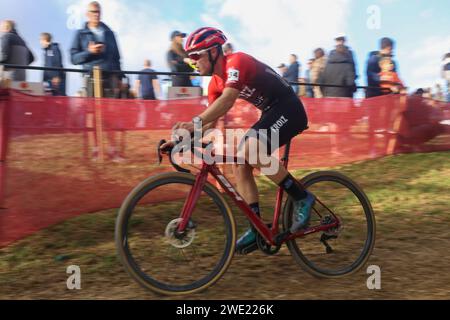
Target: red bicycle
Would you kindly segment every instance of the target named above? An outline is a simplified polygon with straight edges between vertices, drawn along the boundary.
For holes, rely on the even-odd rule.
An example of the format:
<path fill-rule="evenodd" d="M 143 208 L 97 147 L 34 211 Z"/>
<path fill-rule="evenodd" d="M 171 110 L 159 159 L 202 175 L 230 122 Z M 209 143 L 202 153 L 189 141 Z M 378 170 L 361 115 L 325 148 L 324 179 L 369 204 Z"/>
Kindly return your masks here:
<path fill-rule="evenodd" d="M 257 242 L 259 249 L 267 255 L 276 255 L 285 243 L 296 262 L 306 271 L 314 276 L 322 278 L 335 278 L 351 274 L 359 270 L 367 262 L 375 244 L 375 218 L 369 199 L 355 182 L 338 172 L 327 171 L 312 173 L 299 181 L 317 197 L 309 227 L 294 234 L 289 234 L 292 218 L 292 200 L 285 196 L 282 189 L 278 190 L 272 224 L 267 224 L 253 212 L 226 177 L 220 171 L 216 163 L 209 165 L 204 162 L 195 174 L 180 166 L 172 159 L 171 150 L 165 150 L 170 162 L 177 172 L 160 174 L 146 179 L 131 192 L 121 206 L 116 223 L 116 244 L 119 256 L 126 270 L 140 285 L 157 293 L 167 295 L 178 295 L 196 293 L 210 287 L 222 277 L 231 263 L 235 250 L 237 231 L 233 212 L 222 194 L 208 180 L 209 174 L 213 177 L 258 231 Z M 285 148 L 282 164 L 287 168 L 289 160 L 290 142 Z M 207 146 L 203 145 L 201 149 L 192 147 L 193 154 L 201 158 Z M 163 157 L 158 147 L 160 162 Z"/>

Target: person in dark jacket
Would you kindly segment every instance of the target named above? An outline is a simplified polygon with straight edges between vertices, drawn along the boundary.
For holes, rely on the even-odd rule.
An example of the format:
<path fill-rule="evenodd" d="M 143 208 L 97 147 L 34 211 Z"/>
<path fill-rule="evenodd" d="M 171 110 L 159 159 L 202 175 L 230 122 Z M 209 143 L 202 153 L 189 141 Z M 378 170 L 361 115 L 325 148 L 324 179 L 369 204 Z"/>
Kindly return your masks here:
<path fill-rule="evenodd" d="M 30 65 L 34 61 L 34 57 L 31 51 L 27 46 L 24 40 L 18 35 L 14 21 L 8 20 L 0 22 L 0 63 L 6 64 L 23 65 Z M 11 80 L 16 81 L 26 81 L 26 70 L 9 69 L 5 69 L 5 71 L 11 71 Z"/>
<path fill-rule="evenodd" d="M 184 72 L 189 73 L 195 71 L 190 65 L 190 60 L 187 55 L 183 47 L 183 40 L 187 35 L 178 31 L 174 31 L 171 35 L 171 46 L 167 54 L 167 59 L 169 67 L 172 72 Z M 193 85 L 191 81 L 189 76 L 172 76 L 172 87 L 192 87 Z"/>
<path fill-rule="evenodd" d="M 52 42 L 52 35 L 48 33 L 42 33 L 40 37 L 40 43 L 42 47 L 44 52 L 44 67 L 63 68 L 62 57 L 60 49 L 58 44 Z M 45 70 L 43 74 L 43 82 L 47 84 L 48 88 L 50 88 L 53 95 L 56 96 L 66 96 L 66 75 L 64 71 L 53 71 Z"/>
<path fill-rule="evenodd" d="M 370 53 L 369 56 L 366 73 L 367 73 L 367 82 L 368 86 L 372 88 L 366 90 L 366 96 L 367 98 L 379 96 L 384 94 L 388 94 L 391 92 L 389 90 L 383 91 L 380 86 L 380 75 L 381 69 L 379 63 L 382 58 L 387 57 L 391 58 L 393 56 L 394 42 L 392 39 L 386 37 L 381 39 L 380 44 L 380 51 L 375 51 Z M 393 71 L 396 72 L 396 64 L 393 60 L 394 67 Z"/>
<path fill-rule="evenodd" d="M 92 71 L 95 65 L 101 67 L 103 78 L 103 85 L 106 97 L 115 97 L 120 90 L 121 75 L 114 73 L 110 73 L 110 71 L 121 71 L 120 59 L 121 59 L 118 47 L 114 33 L 107 25 L 100 21 L 101 15 L 101 7 L 99 3 L 95 1 L 89 4 L 87 13 L 88 21 L 83 29 L 77 31 L 70 51 L 72 64 L 77 65 L 82 65 L 84 70 Z M 89 80 L 88 95 L 93 97 L 93 90 L 92 81 Z"/>
<path fill-rule="evenodd" d="M 341 45 L 345 47 L 347 50 L 349 54 L 351 63 L 353 67 L 353 71 L 355 75 L 355 82 L 358 78 L 356 64 L 353 51 L 346 45 L 347 39 L 347 37 L 343 34 L 342 34 L 335 38 L 336 44 L 336 48 Z M 336 50 L 337 49 L 330 51 L 330 55 L 333 54 Z"/>
<path fill-rule="evenodd" d="M 290 83 L 293 82 L 298 82 L 299 75 L 300 69 L 300 64 L 299 64 L 297 55 L 293 54 L 291 54 L 289 59 L 290 64 L 285 73 L 284 71 L 283 78 Z M 297 85 L 291 85 L 294 90 L 297 95 L 299 91 L 299 86 Z"/>
<path fill-rule="evenodd" d="M 319 79 L 319 84 L 325 84 L 345 86 L 346 87 L 322 87 L 322 92 L 325 97 L 352 97 L 355 90 L 355 76 L 351 56 L 345 45 L 339 45 L 336 49 L 330 53 L 326 67 Z"/>

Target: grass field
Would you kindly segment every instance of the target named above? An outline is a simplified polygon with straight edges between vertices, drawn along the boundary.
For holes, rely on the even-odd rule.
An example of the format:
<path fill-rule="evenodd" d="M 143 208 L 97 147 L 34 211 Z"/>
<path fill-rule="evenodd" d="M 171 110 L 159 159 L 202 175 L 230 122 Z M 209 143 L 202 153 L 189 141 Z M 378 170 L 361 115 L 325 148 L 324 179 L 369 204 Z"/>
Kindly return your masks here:
<path fill-rule="evenodd" d="M 236 256 L 226 274 L 219 282 L 204 293 L 185 298 L 190 299 L 450 299 L 450 255 L 449 251 L 450 243 L 450 152 L 401 155 L 332 168 L 347 175 L 359 183 L 368 195 L 375 211 L 377 222 L 377 243 L 368 265 L 380 265 L 382 274 L 382 290 L 368 290 L 366 286 L 367 275 L 364 269 L 349 277 L 337 280 L 317 280 L 301 270 L 284 247 L 277 256 L 268 257 L 259 252 L 246 256 Z M 117 259 L 114 242 L 114 227 L 117 210 L 108 210 L 92 214 L 87 214 L 54 226 L 0 250 L 0 299 L 159 299 L 163 298 L 141 288 L 126 274 Z M 275 196 L 275 187 L 264 178 L 259 178 L 263 215 L 270 217 Z M 66 268 L 70 265 L 79 265 L 82 273 L 82 290 L 70 291 L 66 288 Z M 246 226 L 244 218 L 240 215 L 236 217 L 240 230 Z M 313 170 L 295 172 L 300 178 Z"/>

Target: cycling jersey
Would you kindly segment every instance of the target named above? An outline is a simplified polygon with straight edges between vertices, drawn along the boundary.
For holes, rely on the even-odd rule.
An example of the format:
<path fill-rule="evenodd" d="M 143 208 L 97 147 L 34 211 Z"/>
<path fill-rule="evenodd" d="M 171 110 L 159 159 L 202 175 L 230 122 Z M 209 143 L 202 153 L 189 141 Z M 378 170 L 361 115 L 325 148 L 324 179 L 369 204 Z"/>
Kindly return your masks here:
<path fill-rule="evenodd" d="M 236 53 L 224 57 L 224 73 L 222 76 L 214 75 L 211 80 L 208 91 L 210 103 L 214 102 L 222 93 L 225 88 L 233 88 L 240 91 L 239 98 L 247 101 L 254 105 L 259 109 L 263 111 L 272 105 L 276 101 L 287 99 L 291 96 L 296 97 L 295 93 L 290 85 L 270 67 L 259 61 L 249 55 L 242 53 Z"/>
<path fill-rule="evenodd" d="M 251 127 L 256 131 L 259 140 L 262 140 L 267 143 L 267 150 L 269 154 L 276 151 L 270 147 L 274 134 L 277 134 L 279 141 L 279 147 L 285 145 L 294 137 L 306 129 L 308 122 L 307 116 L 302 103 L 295 93 L 291 86 L 271 68 L 248 55 L 243 53 L 236 53 L 231 55 L 224 57 L 224 73 L 221 77 L 217 75 L 213 76 L 210 83 L 208 96 L 210 105 L 220 96 L 225 88 L 234 88 L 240 91 L 239 98 L 247 101 L 263 111 L 260 120 Z M 260 133 L 261 129 L 266 130 L 263 137 Z"/>

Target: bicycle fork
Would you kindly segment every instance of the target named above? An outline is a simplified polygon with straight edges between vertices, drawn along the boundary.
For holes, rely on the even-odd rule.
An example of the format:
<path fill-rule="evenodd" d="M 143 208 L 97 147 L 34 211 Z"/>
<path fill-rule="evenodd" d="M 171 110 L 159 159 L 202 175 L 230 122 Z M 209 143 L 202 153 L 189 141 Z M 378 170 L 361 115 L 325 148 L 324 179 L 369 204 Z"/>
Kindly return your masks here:
<path fill-rule="evenodd" d="M 185 203 L 183 209 L 181 213 L 181 221 L 176 231 L 180 234 L 184 232 L 191 218 L 194 209 L 200 196 L 204 186 L 208 177 L 208 172 L 204 166 L 196 178 L 195 183 L 190 191 Z"/>

